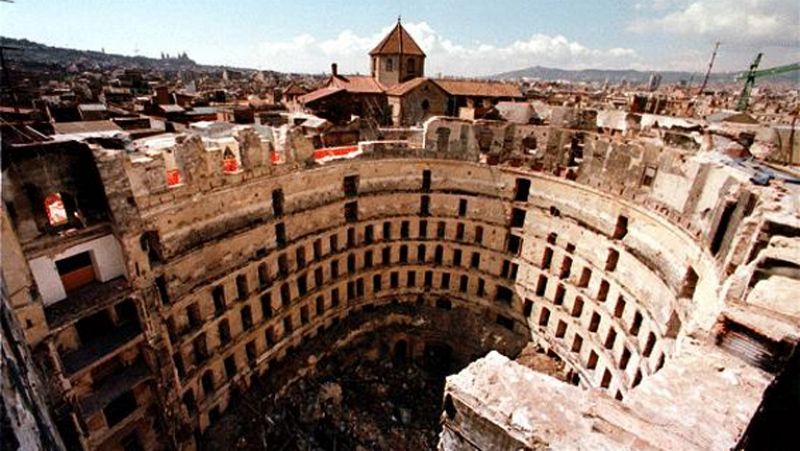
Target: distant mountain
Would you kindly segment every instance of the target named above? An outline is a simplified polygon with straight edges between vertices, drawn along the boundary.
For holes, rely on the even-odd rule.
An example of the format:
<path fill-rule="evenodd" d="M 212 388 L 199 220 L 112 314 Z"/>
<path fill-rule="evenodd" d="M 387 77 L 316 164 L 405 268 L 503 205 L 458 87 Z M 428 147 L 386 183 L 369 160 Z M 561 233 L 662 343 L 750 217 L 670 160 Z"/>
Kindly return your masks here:
<path fill-rule="evenodd" d="M 129 68 L 148 70 L 162 70 L 169 71 L 190 69 L 195 70 L 209 70 L 222 69 L 223 66 L 203 65 L 198 64 L 184 53 L 180 56 L 160 58 L 153 58 L 141 56 L 130 56 L 106 53 L 101 51 L 87 50 L 77 50 L 50 46 L 23 39 L 0 37 L 0 45 L 13 48 L 3 52 L 7 61 L 42 66 L 58 66 L 67 68 L 73 65 L 81 69 L 93 68 L 98 69 Z M 247 71 L 252 69 L 237 69 Z"/>
<path fill-rule="evenodd" d="M 579 70 L 567 70 L 535 66 L 527 68 L 494 75 L 487 78 L 502 80 L 517 80 L 523 78 L 537 79 L 551 81 L 561 80 L 576 82 L 589 82 L 593 81 L 602 82 L 607 80 L 611 83 L 618 83 L 624 80 L 634 84 L 647 83 L 651 74 L 658 73 L 662 76 L 662 83 L 674 83 L 692 80 L 692 84 L 700 84 L 705 73 L 695 72 L 619 70 L 589 69 Z M 758 79 L 757 84 L 763 81 L 776 82 L 798 83 L 798 71 L 767 78 Z M 734 78 L 739 73 L 728 72 L 724 73 L 712 73 L 709 80 L 713 83 L 723 83 L 734 82 Z"/>

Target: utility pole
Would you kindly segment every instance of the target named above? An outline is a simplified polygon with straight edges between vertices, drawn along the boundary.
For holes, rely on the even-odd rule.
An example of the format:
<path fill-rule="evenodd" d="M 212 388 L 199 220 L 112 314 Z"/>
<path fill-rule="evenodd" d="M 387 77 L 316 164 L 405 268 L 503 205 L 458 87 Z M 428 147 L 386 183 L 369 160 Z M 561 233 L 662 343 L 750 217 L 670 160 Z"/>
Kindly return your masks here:
<path fill-rule="evenodd" d="M 702 94 L 704 91 L 707 85 L 713 65 L 715 61 L 716 55 L 721 42 L 717 41 L 715 45 L 713 53 L 709 63 L 708 68 L 706 73 L 702 84 L 697 94 Z"/>

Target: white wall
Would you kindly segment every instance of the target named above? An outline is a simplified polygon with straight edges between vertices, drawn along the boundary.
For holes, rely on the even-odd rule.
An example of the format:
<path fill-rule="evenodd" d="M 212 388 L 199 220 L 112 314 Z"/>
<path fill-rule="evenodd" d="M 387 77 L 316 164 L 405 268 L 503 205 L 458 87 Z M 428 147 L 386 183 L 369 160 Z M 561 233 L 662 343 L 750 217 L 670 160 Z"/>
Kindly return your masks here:
<path fill-rule="evenodd" d="M 49 305 L 62 300 L 67 297 L 56 266 L 56 261 L 87 251 L 90 252 L 96 277 L 100 282 L 105 282 L 120 276 L 125 276 L 125 265 L 120 244 L 114 236 L 110 234 L 100 238 L 82 243 L 71 248 L 62 253 L 51 256 L 42 256 L 29 261 L 29 265 L 45 305 Z"/>

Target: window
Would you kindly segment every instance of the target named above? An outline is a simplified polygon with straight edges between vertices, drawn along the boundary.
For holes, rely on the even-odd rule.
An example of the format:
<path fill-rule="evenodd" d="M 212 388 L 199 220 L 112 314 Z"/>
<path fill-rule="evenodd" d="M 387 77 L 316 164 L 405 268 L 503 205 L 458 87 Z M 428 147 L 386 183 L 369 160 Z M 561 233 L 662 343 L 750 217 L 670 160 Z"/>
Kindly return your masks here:
<path fill-rule="evenodd" d="M 331 306 L 334 307 L 338 307 L 339 303 L 339 288 L 335 288 L 331 290 Z"/>
<path fill-rule="evenodd" d="M 276 217 L 281 217 L 284 213 L 284 194 L 282 189 L 277 189 L 272 191 L 272 201 L 273 215 Z"/>
<path fill-rule="evenodd" d="M 416 275 L 417 274 L 413 271 L 408 271 L 407 274 L 407 287 L 414 287 L 416 283 L 415 281 Z"/>
<path fill-rule="evenodd" d="M 422 185 L 422 191 L 425 192 L 429 192 L 431 188 L 431 171 L 429 170 L 423 170 Z"/>
<path fill-rule="evenodd" d="M 298 246 L 295 251 L 296 255 L 296 264 L 297 268 L 302 268 L 306 265 L 305 252 L 305 248 L 302 246 Z"/>
<path fill-rule="evenodd" d="M 352 273 L 351 274 L 356 272 L 356 256 L 353 254 L 349 254 L 347 258 L 347 265 L 348 273 Z"/>
<path fill-rule="evenodd" d="M 575 353 L 579 353 L 582 347 L 583 339 L 580 335 L 576 334 L 574 337 L 572 346 L 571 351 Z"/>
<path fill-rule="evenodd" d="M 465 230 L 465 225 L 462 223 L 457 223 L 456 240 L 462 241 L 464 240 Z"/>
<path fill-rule="evenodd" d="M 315 287 L 321 287 L 324 283 L 324 276 L 322 267 L 316 267 L 314 271 L 314 279 Z"/>
<path fill-rule="evenodd" d="M 605 269 L 607 271 L 614 271 L 617 266 L 619 258 L 619 253 L 617 250 L 609 248 L 608 252 L 607 261 L 606 260 Z"/>
<path fill-rule="evenodd" d="M 621 296 L 619 296 L 616 305 L 615 304 L 614 316 L 618 318 L 621 318 L 623 314 L 625 309 L 626 303 L 625 299 Z"/>
<path fill-rule="evenodd" d="M 638 335 L 642 324 L 643 318 L 640 312 L 636 311 L 634 315 L 633 321 L 630 327 L 629 331 L 630 335 L 634 336 Z"/>
<path fill-rule="evenodd" d="M 580 278 L 578 282 L 578 287 L 580 287 L 584 288 L 588 287 L 591 277 L 591 269 L 588 267 L 584 267 L 582 270 Z"/>
<path fill-rule="evenodd" d="M 539 326 L 547 326 L 550 317 L 550 313 L 549 309 L 545 308 L 542 308 L 539 318 Z"/>
<path fill-rule="evenodd" d="M 598 359 L 598 355 L 595 351 L 591 351 L 587 362 L 587 369 L 595 369 L 597 366 Z"/>
<path fill-rule="evenodd" d="M 441 277 L 440 286 L 441 289 L 446 290 L 450 288 L 450 273 L 442 273 Z"/>
<path fill-rule="evenodd" d="M 218 324 L 218 332 L 220 343 L 223 346 L 231 341 L 231 335 L 229 323 L 227 319 L 222 319 Z"/>
<path fill-rule="evenodd" d="M 322 256 L 322 243 L 321 239 L 316 239 L 313 243 L 313 257 L 315 261 L 319 260 Z"/>
<path fill-rule="evenodd" d="M 576 318 L 581 316 L 583 310 L 584 304 L 584 303 L 583 299 L 579 296 L 577 296 L 574 300 L 572 307 L 571 316 L 576 317 Z"/>
<path fill-rule="evenodd" d="M 344 193 L 346 197 L 352 197 L 357 196 L 358 192 L 358 182 L 359 180 L 357 175 L 353 175 L 344 177 L 343 186 Z"/>
<path fill-rule="evenodd" d="M 255 365 L 257 358 L 257 354 L 256 345 L 254 341 L 249 341 L 245 347 L 245 351 L 248 362 L 251 367 Z"/>
<path fill-rule="evenodd" d="M 202 324 L 202 320 L 200 310 L 198 305 L 199 304 L 195 303 L 187 307 L 187 314 L 189 326 L 192 329 L 198 328 Z"/>
<path fill-rule="evenodd" d="M 423 239 L 427 238 L 427 230 L 428 222 L 422 219 L 419 223 L 419 239 Z"/>
<path fill-rule="evenodd" d="M 561 279 L 565 279 L 569 277 L 571 272 L 572 258 L 568 256 L 565 256 L 562 261 L 559 276 Z"/>
<path fill-rule="evenodd" d="M 429 216 L 430 214 L 430 196 L 424 195 L 422 197 L 421 195 L 420 208 L 420 215 L 423 216 Z"/>
<path fill-rule="evenodd" d="M 392 230 L 391 223 L 387 221 L 383 223 L 383 239 L 386 240 L 391 240 L 391 235 L 392 237 L 391 230 Z"/>
<path fill-rule="evenodd" d="M 588 325 L 588 330 L 591 332 L 596 332 L 599 328 L 600 323 L 601 319 L 600 315 L 596 312 L 593 312 L 591 317 L 589 327 Z"/>
<path fill-rule="evenodd" d="M 285 254 L 278 255 L 278 273 L 279 277 L 286 277 L 289 272 L 289 268 L 288 259 Z"/>
<path fill-rule="evenodd" d="M 401 229 L 400 234 L 402 239 L 406 239 L 409 238 L 410 221 L 402 221 L 401 224 Z"/>
<path fill-rule="evenodd" d="M 357 201 L 352 201 L 354 202 L 349 202 L 345 204 L 344 209 L 344 214 L 346 222 L 354 222 L 358 221 L 358 205 Z"/>
<path fill-rule="evenodd" d="M 373 265 L 373 250 L 369 250 L 364 253 L 364 267 L 367 268 L 371 268 Z"/>
<path fill-rule="evenodd" d="M 454 266 L 460 266 L 462 261 L 462 253 L 461 249 L 454 249 L 453 254 L 453 259 L 452 261 Z"/>
<path fill-rule="evenodd" d="M 601 382 L 601 387 L 604 388 L 609 388 L 612 378 L 610 371 L 607 369 L 605 369 L 603 375 Z"/>
<path fill-rule="evenodd" d="M 265 330 L 265 340 L 267 344 L 267 346 L 271 347 L 275 345 L 277 340 L 276 339 L 274 330 L 271 326 Z"/>
<path fill-rule="evenodd" d="M 387 58 L 385 61 L 385 70 L 389 72 L 395 71 L 394 70 L 393 59 L 391 58 Z"/>
<path fill-rule="evenodd" d="M 159 275 L 161 276 L 156 277 L 155 282 L 156 287 L 159 294 L 159 297 L 164 305 L 168 305 L 170 303 L 170 299 L 166 281 L 164 275 Z"/>
<path fill-rule="evenodd" d="M 267 263 L 263 263 L 258 266 L 258 271 L 257 269 L 258 274 L 259 284 L 260 288 L 265 288 L 269 283 L 268 268 L 266 264 Z"/>
<path fill-rule="evenodd" d="M 420 244 L 419 246 L 418 244 L 417 255 L 417 261 L 420 262 L 425 262 L 426 256 L 426 249 L 425 245 Z"/>
<path fill-rule="evenodd" d="M 542 258 L 541 265 L 542 269 L 548 269 L 552 266 L 553 253 L 552 249 L 548 247 L 546 247 Z"/>
<path fill-rule="evenodd" d="M 377 292 L 381 291 L 382 287 L 382 279 L 380 274 L 376 274 L 374 275 L 373 276 L 373 282 L 372 280 L 373 286 L 373 292 Z"/>
<path fill-rule="evenodd" d="M 271 302 L 271 296 L 269 292 L 262 295 L 260 299 L 261 308 L 262 312 L 262 318 L 268 319 L 272 317 L 273 313 Z"/>
<path fill-rule="evenodd" d="M 528 200 L 531 183 L 529 179 L 517 178 L 515 184 L 515 188 L 514 201 L 525 202 Z"/>
<path fill-rule="evenodd" d="M 433 284 L 433 272 L 431 271 L 425 271 L 424 276 L 424 281 L 423 285 L 427 288 L 431 288 Z"/>
<path fill-rule="evenodd" d="M 372 225 L 368 225 L 365 227 L 364 236 L 364 243 L 367 244 L 371 244 L 374 240 L 374 226 Z"/>
<path fill-rule="evenodd" d="M 215 309 L 215 316 L 219 316 L 226 308 L 224 291 L 224 287 L 221 285 L 212 288 L 212 297 Z M 190 318 L 190 324 L 192 321 L 190 316 Z M 199 316 L 199 309 L 198 314 Z"/>
<path fill-rule="evenodd" d="M 629 362 L 631 356 L 631 352 L 626 348 L 624 348 L 619 362 L 619 367 L 622 371 L 626 369 Z"/>
<path fill-rule="evenodd" d="M 600 284 L 598 293 L 597 297 L 598 301 L 602 302 L 606 302 L 608 294 L 610 287 L 609 283 L 605 280 L 602 280 Z"/>
<path fill-rule="evenodd" d="M 480 255 L 477 251 L 472 253 L 471 262 L 471 267 L 477 269 L 479 269 L 480 263 Z"/>
<path fill-rule="evenodd" d="M 462 217 L 466 215 L 467 211 L 467 199 L 460 199 L 459 202 L 458 212 L 458 216 Z"/>
<path fill-rule="evenodd" d="M 518 236 L 511 234 L 508 235 L 507 249 L 510 254 L 515 255 L 519 255 L 522 247 L 522 239 Z"/>
<path fill-rule="evenodd" d="M 207 397 L 214 393 L 214 373 L 211 372 L 211 370 L 206 370 L 201 378 L 200 377 L 200 382 L 203 387 L 203 393 L 205 393 Z"/>
<path fill-rule="evenodd" d="M 390 284 L 391 288 L 395 289 L 398 288 L 399 284 L 399 273 L 395 271 L 390 273 Z"/>
<path fill-rule="evenodd" d="M 468 291 L 469 278 L 465 275 L 461 275 L 460 277 L 459 286 L 459 291 L 463 293 Z"/>
<path fill-rule="evenodd" d="M 656 338 L 654 334 L 655 333 L 650 332 L 647 339 L 643 352 L 644 357 L 649 357 L 651 354 L 655 345 Z"/>
<path fill-rule="evenodd" d="M 652 185 L 656 175 L 656 167 L 651 165 L 646 165 L 643 172 L 641 181 L 641 185 L 647 187 Z"/>
<path fill-rule="evenodd" d="M 485 283 L 484 279 L 480 278 L 478 279 L 477 294 L 479 296 L 484 296 L 485 294 Z"/>
<path fill-rule="evenodd" d="M 298 290 L 298 295 L 302 297 L 303 296 L 307 293 L 307 281 L 306 274 L 302 274 L 297 277 L 296 281 Z"/>
<path fill-rule="evenodd" d="M 301 307 L 300 312 L 301 324 L 304 325 L 308 324 L 309 320 L 309 313 L 308 306 L 303 306 Z"/>
<path fill-rule="evenodd" d="M 566 334 L 567 328 L 567 324 L 563 320 L 559 320 L 557 326 L 555 334 L 556 339 L 557 338 L 563 338 Z"/>
<path fill-rule="evenodd" d="M 293 331 L 293 325 L 291 316 L 287 316 L 283 318 L 284 335 L 290 335 Z"/>
<path fill-rule="evenodd" d="M 523 227 L 525 220 L 526 215 L 526 211 L 522 209 L 516 208 L 512 208 L 511 222 L 510 227 Z"/>
<path fill-rule="evenodd" d="M 607 349 L 612 349 L 614 345 L 616 339 L 617 333 L 613 327 L 608 331 L 604 345 Z"/>
<path fill-rule="evenodd" d="M 316 305 L 316 312 L 317 316 L 319 316 L 323 315 L 325 309 L 323 296 L 318 296 L 315 301 Z"/>
<path fill-rule="evenodd" d="M 329 237 L 329 242 L 330 252 L 333 253 L 337 251 L 338 249 L 338 236 L 334 234 Z"/>
<path fill-rule="evenodd" d="M 237 295 L 239 300 L 245 300 L 248 296 L 248 291 L 249 293 L 248 286 L 246 277 L 243 273 L 239 275 L 237 275 L 236 279 Z"/>
<path fill-rule="evenodd" d="M 280 291 L 281 301 L 282 306 L 286 307 L 290 305 L 291 299 L 291 297 L 290 288 L 288 284 L 284 283 L 281 287 Z"/>
<path fill-rule="evenodd" d="M 281 223 L 277 223 L 275 227 L 276 241 L 277 247 L 281 248 L 285 247 L 287 243 L 285 224 Z"/>
<path fill-rule="evenodd" d="M 339 269 L 338 260 L 335 259 L 330 262 L 331 277 L 334 279 L 338 277 L 339 275 Z"/>
<path fill-rule="evenodd" d="M 534 304 L 530 299 L 525 299 L 523 307 L 523 316 L 528 317 L 530 316 L 533 310 Z"/>
<path fill-rule="evenodd" d="M 482 243 L 483 239 L 483 227 L 481 226 L 476 226 L 475 231 L 475 243 L 480 244 Z"/>
<path fill-rule="evenodd" d="M 548 279 L 545 275 L 541 274 L 540 273 L 537 283 L 535 292 L 537 296 L 542 297 L 544 296 L 546 291 L 548 280 Z"/>
<path fill-rule="evenodd" d="M 230 355 L 224 359 L 224 367 L 227 378 L 229 379 L 234 377 L 237 371 L 234 355 Z"/>
<path fill-rule="evenodd" d="M 619 215 L 615 228 L 613 236 L 614 239 L 621 239 L 625 237 L 627 233 L 628 222 L 628 218 L 625 216 Z"/>
<path fill-rule="evenodd" d="M 253 325 L 253 314 L 250 310 L 250 305 L 245 305 L 239 313 L 242 318 L 242 330 L 249 330 Z"/>
<path fill-rule="evenodd" d="M 382 249 L 382 264 L 385 265 L 389 265 L 391 262 L 391 248 L 387 246 Z"/>
<path fill-rule="evenodd" d="M 399 262 L 404 263 L 406 263 L 408 259 L 408 246 L 406 245 L 402 245 L 400 246 L 399 255 Z"/>
<path fill-rule="evenodd" d="M 406 62 L 406 71 L 408 75 L 414 74 L 416 70 L 415 66 L 415 62 L 416 62 L 414 58 L 408 58 Z"/>
<path fill-rule="evenodd" d="M 446 235 L 446 224 L 444 221 L 440 221 L 437 225 L 437 238 L 440 239 L 444 239 Z"/>
<path fill-rule="evenodd" d="M 443 248 L 440 244 L 435 247 L 434 259 L 434 263 L 438 265 L 439 265 L 443 263 Z"/>
<path fill-rule="evenodd" d="M 555 296 L 553 302 L 556 305 L 562 305 L 564 300 L 565 294 L 565 289 L 563 285 L 559 284 L 556 289 Z"/>

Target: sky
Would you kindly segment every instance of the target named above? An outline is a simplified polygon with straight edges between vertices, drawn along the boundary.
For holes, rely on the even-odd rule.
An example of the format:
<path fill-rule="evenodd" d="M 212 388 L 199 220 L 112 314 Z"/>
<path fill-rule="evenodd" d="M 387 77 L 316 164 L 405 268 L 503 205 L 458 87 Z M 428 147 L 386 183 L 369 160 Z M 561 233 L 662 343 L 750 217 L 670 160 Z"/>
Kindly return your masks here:
<path fill-rule="evenodd" d="M 163 52 L 174 54 L 185 51 L 196 62 L 288 72 L 329 73 L 331 62 L 337 62 L 342 73 L 368 73 L 369 65 L 368 53 L 401 17 L 404 25 L 426 53 L 426 75 L 484 76 L 537 65 L 567 69 L 617 69 L 705 71 L 716 41 L 722 41 L 713 71 L 744 71 L 758 52 L 764 52 L 761 68 L 800 61 L 800 0 L 425 0 L 316 1 L 302 0 L 191 0 L 15 0 L 11 3 L 0 2 L 0 36 L 23 38 L 53 46 L 157 57 Z"/>

